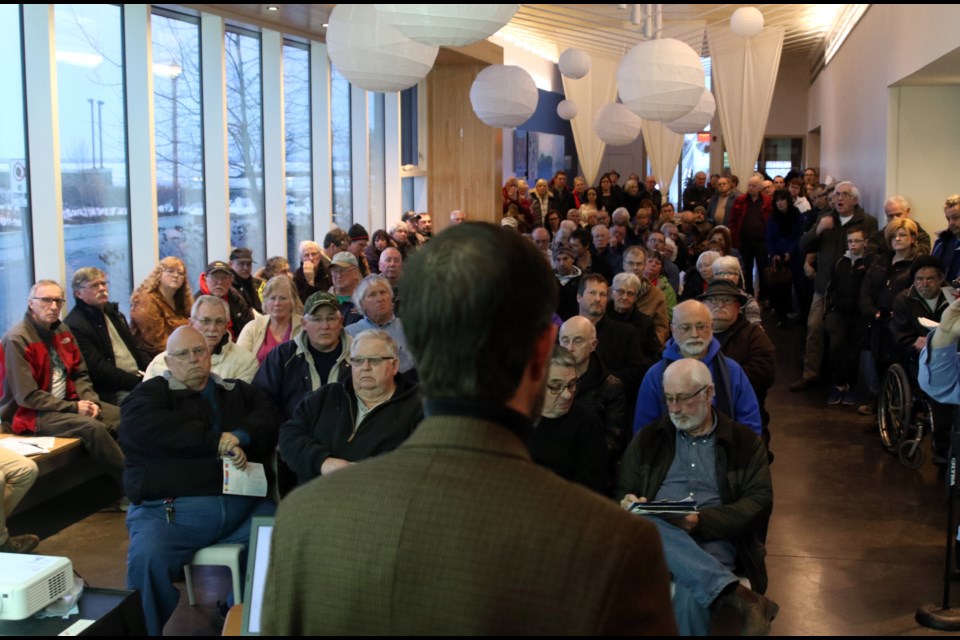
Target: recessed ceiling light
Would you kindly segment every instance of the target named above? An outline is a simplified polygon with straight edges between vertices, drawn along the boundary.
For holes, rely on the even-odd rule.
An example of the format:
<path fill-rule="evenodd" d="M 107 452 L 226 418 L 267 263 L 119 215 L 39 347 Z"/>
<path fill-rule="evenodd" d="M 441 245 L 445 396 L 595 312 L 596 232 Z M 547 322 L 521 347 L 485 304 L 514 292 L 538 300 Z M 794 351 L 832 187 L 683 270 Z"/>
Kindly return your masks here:
<path fill-rule="evenodd" d="M 268 12 L 269 11 L 274 11 L 274 12 L 279 10 L 279 7 L 277 6 L 271 5 L 267 7 Z"/>

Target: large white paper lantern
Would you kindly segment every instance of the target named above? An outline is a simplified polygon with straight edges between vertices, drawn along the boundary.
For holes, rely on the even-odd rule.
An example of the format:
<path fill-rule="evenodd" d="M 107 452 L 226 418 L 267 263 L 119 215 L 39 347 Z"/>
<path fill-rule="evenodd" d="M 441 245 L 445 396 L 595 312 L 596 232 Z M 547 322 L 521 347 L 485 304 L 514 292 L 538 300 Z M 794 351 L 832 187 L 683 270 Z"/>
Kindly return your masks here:
<path fill-rule="evenodd" d="M 594 117 L 594 129 L 599 138 L 607 144 L 613 146 L 620 146 L 632 143 L 640 135 L 642 120 L 623 105 L 619 103 L 611 103 L 600 109 Z"/>
<path fill-rule="evenodd" d="M 558 62 L 558 66 L 562 75 L 571 79 L 579 79 L 583 77 L 590 71 L 591 65 L 591 58 L 587 53 L 579 49 L 569 48 L 564 51 L 560 56 Z"/>
<path fill-rule="evenodd" d="M 507 24 L 519 8 L 520 4 L 375 4 L 374 6 L 387 20 L 407 37 L 422 43 L 437 46 L 464 46 L 488 38 Z"/>
<path fill-rule="evenodd" d="M 764 18 L 762 13 L 755 7 L 739 7 L 730 18 L 730 27 L 734 34 L 744 38 L 751 38 L 759 34 L 762 30 L 764 26 Z"/>
<path fill-rule="evenodd" d="M 482 70 L 475 79 L 470 89 L 470 97 L 474 112 L 480 120 L 492 127 L 516 127 L 521 125 L 531 117 L 536 109 L 539 97 L 535 82 L 528 72 L 518 66 L 508 65 L 491 65 Z"/>
<path fill-rule="evenodd" d="M 693 110 L 677 119 L 664 123 L 670 130 L 681 134 L 696 133 L 703 130 L 712 121 L 716 108 L 716 102 L 710 91 L 704 89 L 700 100 Z"/>
<path fill-rule="evenodd" d="M 328 54 L 336 69 L 352 84 L 369 91 L 382 92 L 400 91 L 409 88 L 425 77 L 432 67 L 438 52 L 438 47 L 426 45 L 409 39 L 384 19 L 372 5 L 348 4 L 338 4 L 330 15 L 327 32 L 327 46 Z"/>
<path fill-rule="evenodd" d="M 560 118 L 566 120 L 570 120 L 577 116 L 578 108 L 575 102 L 566 98 L 557 105 L 557 113 Z"/>
<path fill-rule="evenodd" d="M 632 48 L 623 58 L 618 68 L 617 77 L 620 98 L 629 110 L 647 120 L 667 121 L 676 119 L 692 110 L 698 102 L 705 87 L 705 75 L 698 54 L 687 44 L 678 40 L 669 38 L 642 42 Z"/>

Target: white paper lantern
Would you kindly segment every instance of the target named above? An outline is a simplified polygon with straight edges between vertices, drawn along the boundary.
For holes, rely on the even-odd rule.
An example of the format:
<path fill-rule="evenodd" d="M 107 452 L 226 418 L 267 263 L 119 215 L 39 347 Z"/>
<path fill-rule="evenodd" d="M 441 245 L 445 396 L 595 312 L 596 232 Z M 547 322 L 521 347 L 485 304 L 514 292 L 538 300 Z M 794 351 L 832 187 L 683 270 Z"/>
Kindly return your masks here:
<path fill-rule="evenodd" d="M 519 8 L 520 4 L 375 4 L 374 6 L 387 20 L 407 37 L 422 43 L 437 46 L 464 46 L 488 38 L 507 24 Z"/>
<path fill-rule="evenodd" d="M 409 88 L 425 77 L 432 67 L 438 52 L 438 47 L 425 45 L 409 39 L 384 19 L 372 5 L 348 4 L 338 4 L 331 13 L 327 33 L 327 46 L 328 54 L 336 69 L 352 84 L 369 91 L 382 92 L 400 91 Z"/>
<path fill-rule="evenodd" d="M 762 30 L 764 26 L 764 18 L 762 13 L 755 7 L 739 7 L 730 18 L 730 27 L 734 34 L 744 38 L 751 38 L 759 34 Z"/>
<path fill-rule="evenodd" d="M 591 65 L 591 58 L 587 53 L 581 50 L 573 48 L 568 48 L 560 56 L 558 62 L 558 66 L 562 75 L 571 79 L 579 79 L 583 77 L 590 71 Z"/>
<path fill-rule="evenodd" d="M 664 123 L 670 130 L 681 134 L 696 133 L 703 130 L 712 121 L 716 108 L 716 102 L 710 91 L 704 89 L 703 93 L 700 100 L 693 110 L 677 119 Z"/>
<path fill-rule="evenodd" d="M 611 103 L 600 109 L 594 117 L 594 129 L 600 139 L 610 146 L 620 146 L 632 143 L 639 136 L 642 123 L 641 119 L 620 103 Z"/>
<path fill-rule="evenodd" d="M 705 75 L 698 54 L 687 44 L 678 40 L 669 38 L 642 42 L 634 47 L 625 55 L 618 68 L 617 75 L 619 94 L 624 105 L 634 113 L 647 120 L 667 121 L 676 119 L 692 110 L 698 102 L 705 87 Z"/>
<path fill-rule="evenodd" d="M 577 116 L 578 108 L 575 102 L 571 100 L 565 99 L 558 104 L 557 109 L 557 113 L 560 118 L 566 120 L 570 120 Z"/>
<path fill-rule="evenodd" d="M 518 66 L 508 65 L 491 65 L 482 70 L 471 85 L 470 97 L 474 112 L 480 120 L 492 127 L 516 127 L 521 125 L 531 117 L 536 109 L 539 96 L 535 82 L 528 72 Z"/>

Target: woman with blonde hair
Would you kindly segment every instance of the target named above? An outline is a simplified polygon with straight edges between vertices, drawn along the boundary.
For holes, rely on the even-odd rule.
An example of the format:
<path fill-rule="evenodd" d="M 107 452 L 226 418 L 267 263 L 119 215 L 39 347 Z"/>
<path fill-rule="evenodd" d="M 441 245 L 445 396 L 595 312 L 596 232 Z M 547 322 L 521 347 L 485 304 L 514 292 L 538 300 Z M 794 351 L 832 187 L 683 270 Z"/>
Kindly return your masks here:
<path fill-rule="evenodd" d="M 137 289 L 131 297 L 131 330 L 140 348 L 152 358 L 165 350 L 167 338 L 175 329 L 188 323 L 193 300 L 184 263 L 178 257 L 170 256 L 162 259 Z"/>
<path fill-rule="evenodd" d="M 303 307 L 291 278 L 284 275 L 280 275 L 272 278 L 265 284 L 262 297 L 264 314 L 247 323 L 238 337 L 237 344 L 257 357 L 258 363 L 262 364 L 264 360 L 273 348 L 295 337 L 300 332 Z"/>

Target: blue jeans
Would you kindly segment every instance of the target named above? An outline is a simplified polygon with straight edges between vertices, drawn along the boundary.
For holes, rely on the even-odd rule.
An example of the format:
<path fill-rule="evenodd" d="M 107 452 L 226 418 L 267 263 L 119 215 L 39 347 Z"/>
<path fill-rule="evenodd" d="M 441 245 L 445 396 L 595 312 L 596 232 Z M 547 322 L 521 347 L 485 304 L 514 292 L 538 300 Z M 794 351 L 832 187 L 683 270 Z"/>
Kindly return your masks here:
<path fill-rule="evenodd" d="M 724 541 L 710 541 L 700 545 L 685 531 L 658 517 L 647 518 L 656 525 L 660 534 L 665 558 L 675 584 L 675 592 L 672 600 L 676 620 L 681 635 L 709 635 L 711 619 L 710 606 L 727 586 L 738 582 L 738 578 L 731 572 L 735 561 L 735 552 L 732 543 Z"/>
<path fill-rule="evenodd" d="M 196 551 L 213 544 L 249 542 L 251 518 L 256 515 L 271 515 L 275 510 L 275 504 L 260 498 L 221 495 L 176 498 L 173 503 L 174 510 L 173 521 L 168 523 L 164 500 L 150 500 L 130 506 L 126 519 L 130 540 L 127 564 L 127 587 L 140 591 L 148 632 L 152 635 L 161 635 L 163 627 L 176 608 L 180 595 L 173 582 Z"/>

